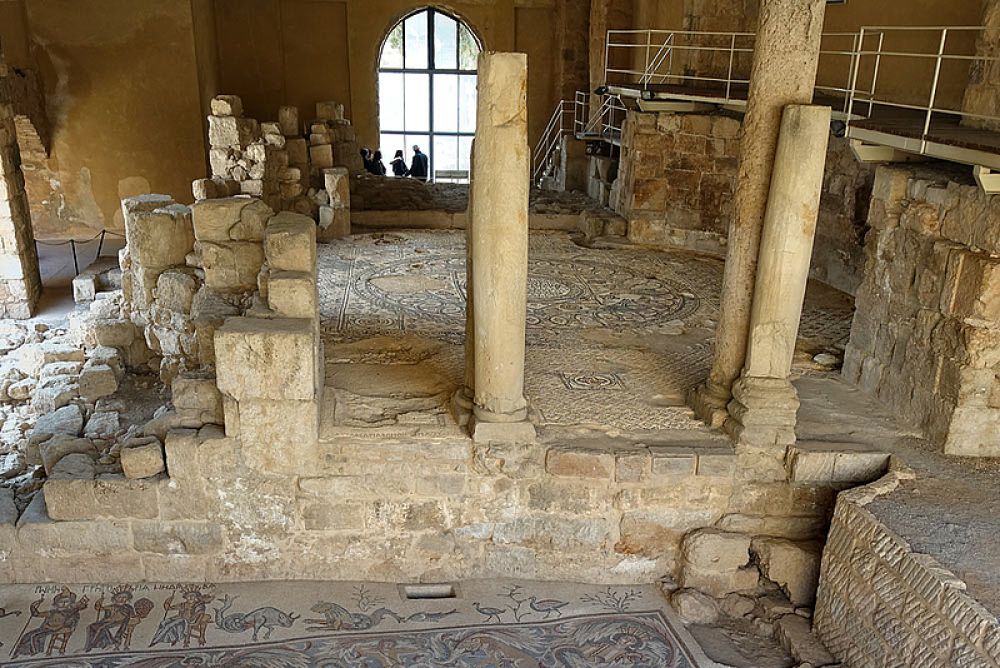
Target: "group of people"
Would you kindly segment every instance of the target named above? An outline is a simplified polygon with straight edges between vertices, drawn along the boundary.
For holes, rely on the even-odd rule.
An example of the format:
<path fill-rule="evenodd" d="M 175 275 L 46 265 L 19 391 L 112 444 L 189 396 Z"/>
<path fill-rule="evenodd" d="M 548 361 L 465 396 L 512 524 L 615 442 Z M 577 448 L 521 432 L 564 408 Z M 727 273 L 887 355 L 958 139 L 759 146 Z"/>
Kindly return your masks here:
<path fill-rule="evenodd" d="M 429 161 L 427 155 L 423 153 L 418 145 L 414 145 L 412 149 L 414 154 L 411 164 L 407 167 L 403 151 L 397 150 L 390 164 L 395 177 L 408 177 L 427 182 L 429 175 Z M 384 176 L 388 173 L 380 150 L 372 151 L 367 147 L 361 149 L 361 154 L 366 171 L 372 174 Z"/>

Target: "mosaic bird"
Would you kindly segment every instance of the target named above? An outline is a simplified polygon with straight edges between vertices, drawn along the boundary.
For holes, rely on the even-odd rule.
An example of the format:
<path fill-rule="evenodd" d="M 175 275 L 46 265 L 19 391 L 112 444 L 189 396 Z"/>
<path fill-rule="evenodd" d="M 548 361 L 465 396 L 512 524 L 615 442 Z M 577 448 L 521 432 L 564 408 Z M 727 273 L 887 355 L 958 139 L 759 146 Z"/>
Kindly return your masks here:
<path fill-rule="evenodd" d="M 553 614 L 557 617 L 561 617 L 561 609 L 570 603 L 553 599 L 544 599 L 540 600 L 533 596 L 528 598 L 529 606 L 533 611 L 544 614 L 546 620 Z"/>
<path fill-rule="evenodd" d="M 486 617 L 486 622 L 488 622 L 495 619 L 496 623 L 501 623 L 500 615 L 506 611 L 505 609 L 481 606 L 479 602 L 474 602 L 473 605 L 478 612 Z"/>

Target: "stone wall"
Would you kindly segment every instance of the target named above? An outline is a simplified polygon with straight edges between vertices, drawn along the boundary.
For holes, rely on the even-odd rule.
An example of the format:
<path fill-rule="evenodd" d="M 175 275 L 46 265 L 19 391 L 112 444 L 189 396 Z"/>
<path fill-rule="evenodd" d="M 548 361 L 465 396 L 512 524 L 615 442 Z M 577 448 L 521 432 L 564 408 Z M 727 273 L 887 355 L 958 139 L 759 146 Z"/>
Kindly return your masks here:
<path fill-rule="evenodd" d="M 10 72 L 0 52 L 0 317 L 27 318 L 32 315 L 41 292 L 41 282 L 29 208 L 16 133 L 9 77 Z"/>
<path fill-rule="evenodd" d="M 996 278 L 1000 273 L 1000 199 L 984 194 L 977 186 L 959 184 L 951 174 L 926 170 L 882 167 L 877 172 L 869 218 L 871 229 L 865 242 L 866 276 L 857 296 L 857 308 L 844 364 L 844 377 L 873 393 L 895 410 L 900 420 L 920 428 L 949 454 L 988 456 L 1000 455 L 1000 386 L 997 381 L 1000 365 L 996 352 L 1000 338 L 1000 304 L 997 300 Z"/>
<path fill-rule="evenodd" d="M 629 220 L 629 239 L 639 243 L 674 245 L 721 252 L 730 221 L 738 166 L 740 121 L 727 115 L 653 113 L 629 112 L 623 132 L 623 144 L 614 209 Z"/>
<path fill-rule="evenodd" d="M 864 266 L 863 244 L 868 228 L 867 220 L 875 171 L 875 165 L 862 163 L 855 158 L 847 139 L 830 137 L 818 222 L 810 270 L 811 277 L 850 294 L 855 294 L 863 278 Z"/>
<path fill-rule="evenodd" d="M 629 221 L 629 239 L 642 244 L 678 246 L 723 255 L 731 217 L 739 160 L 740 117 L 727 114 L 687 114 L 630 112 L 626 118 L 622 151 L 615 182 L 608 192 L 611 207 Z M 863 248 L 874 167 L 857 162 L 846 139 L 830 138 L 820 212 L 811 267 L 811 277 L 853 295 L 862 279 L 864 261 Z M 592 195 L 601 195 L 599 172 L 594 171 L 591 180 Z"/>
<path fill-rule="evenodd" d="M 877 483 L 843 493 L 839 496 L 822 562 L 814 629 L 829 650 L 846 666 L 858 668 L 879 665 L 926 666 L 992 666 L 1000 663 L 1000 621 L 965 592 L 966 584 L 929 555 L 914 552 L 909 544 L 884 524 L 866 507 L 873 499 L 894 489 L 903 473 L 892 472 Z"/>

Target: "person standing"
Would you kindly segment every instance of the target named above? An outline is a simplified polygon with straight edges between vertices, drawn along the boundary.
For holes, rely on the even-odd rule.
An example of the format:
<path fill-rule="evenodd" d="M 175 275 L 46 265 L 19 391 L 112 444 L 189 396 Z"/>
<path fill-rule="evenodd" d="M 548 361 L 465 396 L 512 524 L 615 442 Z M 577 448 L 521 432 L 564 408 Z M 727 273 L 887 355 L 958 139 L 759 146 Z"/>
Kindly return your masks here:
<path fill-rule="evenodd" d="M 406 165 L 403 150 L 397 150 L 392 161 L 390 163 L 394 176 L 399 177 L 404 177 L 410 175 Z"/>
<path fill-rule="evenodd" d="M 382 154 L 380 150 L 377 150 L 373 153 L 371 161 L 373 174 L 384 176 L 387 174 L 387 170 L 384 164 Z"/>
<path fill-rule="evenodd" d="M 429 160 L 426 154 L 422 153 L 419 145 L 413 145 L 412 149 L 414 153 L 409 172 L 410 177 L 427 182 L 429 173 Z"/>

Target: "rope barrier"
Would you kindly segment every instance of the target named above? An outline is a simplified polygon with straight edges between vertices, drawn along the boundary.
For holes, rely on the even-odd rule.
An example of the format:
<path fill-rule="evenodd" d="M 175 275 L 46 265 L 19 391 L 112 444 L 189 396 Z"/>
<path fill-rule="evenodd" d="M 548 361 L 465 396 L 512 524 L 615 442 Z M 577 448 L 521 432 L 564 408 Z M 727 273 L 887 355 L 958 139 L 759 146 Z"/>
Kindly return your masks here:
<path fill-rule="evenodd" d="M 96 257 L 100 258 L 104 242 L 107 235 L 110 235 L 121 238 L 125 238 L 125 235 L 108 230 L 102 230 L 91 238 L 82 240 L 72 239 L 55 242 L 35 239 L 34 242 L 37 255 L 37 246 L 40 245 L 53 247 L 69 245 L 71 248 L 73 258 L 74 268 L 77 275 L 80 273 L 79 262 L 76 248 L 77 244 L 86 244 L 98 239 L 99 241 Z"/>

